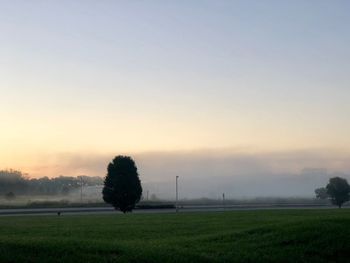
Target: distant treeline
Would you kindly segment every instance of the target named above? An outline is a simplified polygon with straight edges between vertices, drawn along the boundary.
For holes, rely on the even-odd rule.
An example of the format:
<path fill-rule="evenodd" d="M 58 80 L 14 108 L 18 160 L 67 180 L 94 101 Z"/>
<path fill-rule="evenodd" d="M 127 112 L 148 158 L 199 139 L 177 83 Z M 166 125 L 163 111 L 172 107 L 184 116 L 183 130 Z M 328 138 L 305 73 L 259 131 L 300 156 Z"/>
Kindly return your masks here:
<path fill-rule="evenodd" d="M 103 178 L 97 177 L 82 176 L 82 180 L 80 177 L 75 177 L 61 176 L 53 178 L 44 177 L 40 178 L 35 178 L 31 179 L 26 177 L 22 172 L 14 170 L 0 170 L 0 195 L 6 195 L 12 197 L 18 195 L 57 195 L 66 194 L 81 187 L 81 183 L 84 186 L 92 186 L 99 185 L 103 184 Z"/>

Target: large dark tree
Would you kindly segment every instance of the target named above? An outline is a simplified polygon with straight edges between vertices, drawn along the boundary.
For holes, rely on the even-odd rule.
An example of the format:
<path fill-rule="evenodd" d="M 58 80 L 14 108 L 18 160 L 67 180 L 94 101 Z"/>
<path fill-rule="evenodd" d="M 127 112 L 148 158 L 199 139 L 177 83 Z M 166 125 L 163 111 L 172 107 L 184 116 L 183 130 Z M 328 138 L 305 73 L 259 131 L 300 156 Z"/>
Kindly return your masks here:
<path fill-rule="evenodd" d="M 330 197 L 333 204 L 338 206 L 340 209 L 343 204 L 344 203 L 350 200 L 350 187 L 346 179 L 339 177 L 333 177 L 335 178 L 330 178 L 328 185 L 326 186 L 327 192 Z"/>
<path fill-rule="evenodd" d="M 130 212 L 135 207 L 136 203 L 140 200 L 142 193 L 142 189 L 141 184 L 135 163 L 131 157 L 125 156 L 116 156 L 113 160 L 107 167 L 107 175 L 105 178 L 103 191 L 102 192 L 104 201 L 112 205 L 123 212 Z"/>

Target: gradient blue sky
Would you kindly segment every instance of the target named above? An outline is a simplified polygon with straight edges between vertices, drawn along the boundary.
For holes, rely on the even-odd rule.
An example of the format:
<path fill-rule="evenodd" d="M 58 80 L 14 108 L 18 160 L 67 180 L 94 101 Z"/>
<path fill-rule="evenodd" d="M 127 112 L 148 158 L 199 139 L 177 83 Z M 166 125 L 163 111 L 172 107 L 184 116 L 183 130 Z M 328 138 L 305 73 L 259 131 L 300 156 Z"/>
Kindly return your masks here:
<path fill-rule="evenodd" d="M 20 167 L 30 172 L 39 160 L 43 161 L 46 155 L 92 153 L 134 153 L 152 151 L 175 151 L 218 148 L 243 149 L 250 151 L 290 151 L 301 149 L 329 149 L 347 151 L 350 146 L 350 89 L 349 85 L 350 67 L 350 1 L 246 1 L 23 1 L 2 1 L 0 3 L 0 134 L 0 156 L 4 167 Z"/>

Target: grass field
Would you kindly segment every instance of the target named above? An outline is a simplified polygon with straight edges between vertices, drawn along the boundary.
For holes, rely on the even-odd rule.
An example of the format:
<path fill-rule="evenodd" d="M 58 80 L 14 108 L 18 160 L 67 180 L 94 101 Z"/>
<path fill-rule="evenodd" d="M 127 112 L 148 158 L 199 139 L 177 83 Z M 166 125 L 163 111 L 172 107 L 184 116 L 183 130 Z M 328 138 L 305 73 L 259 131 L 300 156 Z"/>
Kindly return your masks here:
<path fill-rule="evenodd" d="M 0 217 L 0 262 L 109 262 L 350 262 L 350 209 L 335 210 L 283 210 L 204 213 L 103 215 L 67 216 L 50 216 Z"/>

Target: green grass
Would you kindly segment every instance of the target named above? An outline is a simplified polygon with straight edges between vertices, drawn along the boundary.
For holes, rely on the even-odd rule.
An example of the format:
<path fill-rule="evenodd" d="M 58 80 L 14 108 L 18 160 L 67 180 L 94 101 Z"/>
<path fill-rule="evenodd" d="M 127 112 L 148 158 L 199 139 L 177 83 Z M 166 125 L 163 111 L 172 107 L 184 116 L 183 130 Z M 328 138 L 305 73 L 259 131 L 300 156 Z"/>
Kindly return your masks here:
<path fill-rule="evenodd" d="M 250 211 L 211 213 L 100 215 L 70 216 L 46 216 L 0 217 L 0 262 L 85 262 L 206 262 L 350 262 L 350 209 L 338 210 L 292 210 Z"/>

